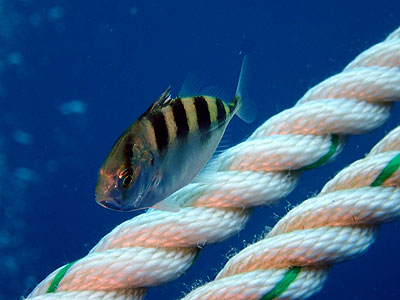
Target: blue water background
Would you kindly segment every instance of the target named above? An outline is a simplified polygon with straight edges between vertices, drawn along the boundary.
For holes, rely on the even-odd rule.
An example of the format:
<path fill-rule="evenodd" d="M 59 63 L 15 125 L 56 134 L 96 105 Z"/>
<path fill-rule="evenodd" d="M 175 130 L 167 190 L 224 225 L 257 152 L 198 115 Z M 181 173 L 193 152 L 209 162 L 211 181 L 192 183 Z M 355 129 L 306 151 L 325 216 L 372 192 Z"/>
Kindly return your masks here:
<path fill-rule="evenodd" d="M 0 299 L 17 299 L 28 294 L 38 282 L 59 266 L 85 256 L 98 240 L 118 224 L 139 213 L 118 213 L 106 210 L 95 203 L 94 194 L 97 172 L 111 145 L 123 130 L 142 113 L 169 84 L 176 94 L 188 73 L 195 72 L 207 83 L 218 85 L 231 96 L 234 92 L 243 52 L 251 52 L 251 82 L 248 88 L 259 111 L 256 121 L 248 126 L 236 117 L 231 123 L 223 142 L 228 146 L 240 142 L 269 117 L 292 106 L 311 87 L 326 78 L 339 72 L 361 51 L 379 42 L 400 25 L 400 3 L 395 1 L 134 1 L 0 0 L 0 253 Z M 226 256 L 256 240 L 290 208 L 318 192 L 328 180 L 349 163 L 362 157 L 390 130 L 399 124 L 400 110 L 396 104 L 390 120 L 372 133 L 350 138 L 342 154 L 332 164 L 304 173 L 297 188 L 289 197 L 272 206 L 256 208 L 245 229 L 227 241 L 205 247 L 195 265 L 176 281 L 149 290 L 146 299 L 176 299 L 189 291 L 194 284 L 210 281 L 227 261 Z M 324 289 L 310 299 L 400 299 L 398 271 L 399 222 L 381 226 L 376 242 L 364 255 L 354 260 L 333 266 Z"/>

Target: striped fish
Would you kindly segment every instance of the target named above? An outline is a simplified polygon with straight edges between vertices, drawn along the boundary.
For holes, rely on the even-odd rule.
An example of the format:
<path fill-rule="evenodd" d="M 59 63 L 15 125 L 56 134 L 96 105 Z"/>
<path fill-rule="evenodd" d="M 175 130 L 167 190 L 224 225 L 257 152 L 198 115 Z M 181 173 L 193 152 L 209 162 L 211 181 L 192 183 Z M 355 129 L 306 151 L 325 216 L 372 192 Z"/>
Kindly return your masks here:
<path fill-rule="evenodd" d="M 229 122 L 236 113 L 247 122 L 255 118 L 243 110 L 243 104 L 240 91 L 243 72 L 243 63 L 240 77 L 237 92 L 232 102 L 228 104 L 217 97 L 202 95 L 172 98 L 169 87 L 131 126 L 130 125 L 114 144 L 99 172 L 96 190 L 96 201 L 104 207 L 116 210 L 127 211 L 151 207 L 192 181 L 214 153 Z M 169 202 L 168 207 L 157 205 L 156 208 L 173 211 L 176 209 Z"/>

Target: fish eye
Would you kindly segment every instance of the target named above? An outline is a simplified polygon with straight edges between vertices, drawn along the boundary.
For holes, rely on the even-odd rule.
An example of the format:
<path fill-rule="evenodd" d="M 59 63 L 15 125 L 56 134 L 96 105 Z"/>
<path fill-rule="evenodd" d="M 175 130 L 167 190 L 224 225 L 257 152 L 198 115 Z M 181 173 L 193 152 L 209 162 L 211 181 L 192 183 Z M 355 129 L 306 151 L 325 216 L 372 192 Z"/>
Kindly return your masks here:
<path fill-rule="evenodd" d="M 134 171 L 131 169 L 127 169 L 126 171 L 125 169 L 119 177 L 120 179 L 120 187 L 123 189 L 130 189 L 134 181 Z"/>
<path fill-rule="evenodd" d="M 132 181 L 132 176 L 130 175 L 128 175 L 124 177 L 123 181 L 123 185 L 128 186 Z"/>

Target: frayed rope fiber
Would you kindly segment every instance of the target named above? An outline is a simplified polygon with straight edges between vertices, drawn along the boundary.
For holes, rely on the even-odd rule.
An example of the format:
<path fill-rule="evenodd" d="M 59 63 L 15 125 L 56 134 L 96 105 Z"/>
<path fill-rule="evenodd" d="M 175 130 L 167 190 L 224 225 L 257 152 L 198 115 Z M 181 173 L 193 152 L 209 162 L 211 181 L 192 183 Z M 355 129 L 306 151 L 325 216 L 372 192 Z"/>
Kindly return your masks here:
<path fill-rule="evenodd" d="M 384 41 L 363 52 L 340 73 L 327 79 L 308 91 L 294 106 L 272 117 L 263 124 L 245 141 L 223 152 L 209 166 L 207 176 L 200 176 L 197 180 L 172 195 L 171 199 L 186 207 L 175 213 L 151 210 L 119 225 L 102 239 L 86 256 L 75 262 L 54 285 L 54 279 L 63 267 L 56 270 L 40 283 L 28 297 L 34 299 L 72 299 L 126 299 L 143 299 L 145 292 L 144 287 L 155 286 L 176 279 L 190 267 L 197 256 L 199 246 L 227 239 L 243 228 L 250 215 L 250 207 L 272 203 L 288 195 L 294 188 L 298 180 L 301 170 L 333 160 L 344 146 L 344 136 L 367 132 L 379 126 L 389 117 L 392 102 L 400 99 L 400 28 Z M 321 276 L 326 273 L 326 268 L 304 266 L 291 287 L 302 280 L 303 284 L 318 287 Z M 279 270 L 268 275 L 271 270 L 259 272 L 255 269 L 251 274 L 263 278 L 267 275 L 277 282 L 270 281 L 272 286 L 263 286 L 266 292 L 284 278 L 286 271 Z M 358 227 L 358 235 L 373 236 L 373 227 L 366 226 L 362 229 Z M 325 236 L 326 227 L 311 229 L 313 237 Z M 341 231 L 334 227 L 329 234 L 340 237 Z M 296 235 L 286 237 L 296 242 Z M 358 236 L 353 234 L 352 239 L 359 240 Z M 308 268 L 313 272 L 304 272 Z M 89 298 L 91 292 L 94 296 Z"/>

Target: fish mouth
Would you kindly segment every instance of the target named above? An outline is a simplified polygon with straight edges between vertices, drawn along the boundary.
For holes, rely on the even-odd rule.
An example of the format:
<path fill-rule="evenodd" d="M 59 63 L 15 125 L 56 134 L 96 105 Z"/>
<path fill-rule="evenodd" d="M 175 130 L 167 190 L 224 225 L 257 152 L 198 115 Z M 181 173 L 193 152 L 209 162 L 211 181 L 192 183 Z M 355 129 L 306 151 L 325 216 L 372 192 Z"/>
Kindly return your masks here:
<path fill-rule="evenodd" d="M 100 194 L 96 194 L 96 202 L 103 207 L 104 207 L 111 210 L 120 211 L 127 211 L 127 209 L 125 208 L 122 200 L 117 198 L 113 198 L 105 195 Z"/>
<path fill-rule="evenodd" d="M 130 203 L 121 199 L 122 198 L 116 197 L 115 198 L 102 194 L 96 194 L 96 202 L 103 207 L 114 211 L 127 212 L 128 212 L 139 210 L 143 208 L 138 208 L 133 205 Z"/>

